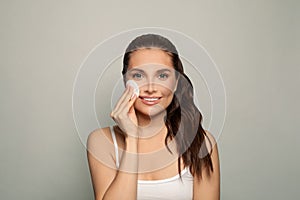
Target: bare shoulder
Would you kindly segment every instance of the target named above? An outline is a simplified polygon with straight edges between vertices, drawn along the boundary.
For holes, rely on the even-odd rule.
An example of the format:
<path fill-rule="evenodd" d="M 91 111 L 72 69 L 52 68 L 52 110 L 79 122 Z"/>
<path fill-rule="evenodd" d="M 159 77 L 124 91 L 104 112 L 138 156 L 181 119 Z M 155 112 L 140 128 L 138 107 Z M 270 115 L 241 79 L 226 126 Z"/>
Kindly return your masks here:
<path fill-rule="evenodd" d="M 94 189 L 95 199 L 102 199 L 107 189 L 112 182 L 117 173 L 116 168 L 114 156 L 114 147 L 111 136 L 110 127 L 106 127 L 104 128 L 100 128 L 93 131 L 89 134 L 87 142 L 87 156 L 93 187 Z"/>
<path fill-rule="evenodd" d="M 110 136 L 110 131 L 109 129 L 111 128 L 107 127 L 103 127 L 105 128 L 99 128 L 94 130 L 89 134 L 88 139 L 88 144 L 90 141 L 90 143 L 95 141 L 96 140 L 102 139 L 103 137 L 107 137 L 111 142 L 112 140 Z"/>
<path fill-rule="evenodd" d="M 213 167 L 213 171 L 209 172 L 208 174 L 208 170 L 204 170 L 202 174 L 202 178 L 200 179 L 196 178 L 194 179 L 193 190 L 193 199 L 204 199 L 219 200 L 220 198 L 220 173 L 219 158 L 217 144 L 216 140 L 212 133 L 208 132 L 210 131 L 205 130 L 206 135 L 205 140 L 207 146 L 209 151 L 212 150 L 210 155 Z"/>
<path fill-rule="evenodd" d="M 111 142 L 112 140 L 110 136 L 109 137 L 110 130 L 109 132 L 109 127 L 104 127 L 106 128 L 99 128 L 92 131 L 89 135 L 87 141 L 87 148 L 92 148 L 96 146 L 100 146 L 98 145 L 101 144 L 105 141 L 107 142 Z"/>
<path fill-rule="evenodd" d="M 207 136 L 211 141 L 212 142 L 216 143 L 216 140 L 212 133 L 211 133 L 207 130 L 205 130 L 205 132 Z"/>
<path fill-rule="evenodd" d="M 109 127 L 104 127 L 106 128 L 101 128 L 93 130 L 89 135 L 87 141 L 87 150 L 89 155 L 93 155 L 94 157 L 101 158 L 107 157 L 108 155 L 112 155 L 114 150 L 113 146 L 112 139 L 110 132 Z"/>
<path fill-rule="evenodd" d="M 207 148 L 209 148 L 209 150 L 216 151 L 217 151 L 217 142 L 213 134 L 211 133 L 207 130 L 205 130 L 206 135 L 205 140 Z"/>
<path fill-rule="evenodd" d="M 210 131 L 205 130 L 207 138 L 210 140 L 210 144 L 206 146 L 208 146 L 208 150 L 211 151 L 211 154 L 210 154 L 214 170 L 215 170 L 213 174 L 218 177 L 220 176 L 219 161 L 219 155 L 217 142 L 215 138 L 212 133 L 208 132 Z M 209 143 L 209 141 L 206 141 L 206 143 Z"/>
<path fill-rule="evenodd" d="M 219 175 L 219 155 L 217 142 L 213 134 L 206 130 L 205 129 L 206 135 L 205 139 L 206 145 L 207 146 L 209 153 L 210 151 L 210 156 L 212 161 L 213 167 L 214 168 L 216 173 L 213 174 L 217 174 L 218 177 Z"/>
<path fill-rule="evenodd" d="M 96 129 L 89 134 L 87 142 L 87 147 L 90 148 L 102 148 L 111 149 L 111 148 L 113 144 L 112 134 L 110 128 L 111 127 L 106 127 L 102 128 Z M 114 125 L 114 130 L 116 137 L 118 145 L 121 148 L 123 148 L 124 144 L 123 139 L 121 135 L 115 127 Z"/>

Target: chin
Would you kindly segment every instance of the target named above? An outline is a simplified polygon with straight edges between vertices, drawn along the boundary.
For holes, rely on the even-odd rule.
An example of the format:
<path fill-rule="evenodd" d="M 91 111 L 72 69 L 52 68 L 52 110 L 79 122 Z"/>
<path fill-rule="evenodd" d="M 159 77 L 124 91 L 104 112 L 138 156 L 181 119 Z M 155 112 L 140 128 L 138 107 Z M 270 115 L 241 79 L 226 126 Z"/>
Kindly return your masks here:
<path fill-rule="evenodd" d="M 158 115 L 166 113 L 166 109 L 164 108 L 160 105 L 153 105 L 155 106 L 150 106 L 146 107 L 142 106 L 136 106 L 135 108 L 137 113 L 138 112 L 140 114 L 151 117 L 154 117 Z"/>

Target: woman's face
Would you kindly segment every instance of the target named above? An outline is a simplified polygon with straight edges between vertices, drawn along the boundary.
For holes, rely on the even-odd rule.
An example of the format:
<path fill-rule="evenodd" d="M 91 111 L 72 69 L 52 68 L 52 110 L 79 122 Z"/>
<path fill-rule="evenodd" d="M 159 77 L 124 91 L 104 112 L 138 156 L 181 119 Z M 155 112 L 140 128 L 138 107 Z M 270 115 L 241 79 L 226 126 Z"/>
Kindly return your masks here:
<path fill-rule="evenodd" d="M 141 49 L 131 53 L 130 58 L 129 64 L 126 75 L 126 80 L 134 80 L 138 85 L 140 90 L 140 94 L 134 104 L 136 111 L 146 115 L 153 116 L 160 113 L 166 109 L 171 102 L 173 98 L 173 92 L 175 91 L 177 84 L 175 73 L 176 73 L 172 63 L 172 59 L 170 55 L 163 51 L 159 49 Z"/>

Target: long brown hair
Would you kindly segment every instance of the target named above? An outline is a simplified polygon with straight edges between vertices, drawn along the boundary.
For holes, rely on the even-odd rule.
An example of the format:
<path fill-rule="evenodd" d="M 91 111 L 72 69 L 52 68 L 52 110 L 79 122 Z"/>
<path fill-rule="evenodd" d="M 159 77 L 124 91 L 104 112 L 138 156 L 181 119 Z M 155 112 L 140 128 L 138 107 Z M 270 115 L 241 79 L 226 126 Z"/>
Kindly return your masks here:
<path fill-rule="evenodd" d="M 145 49 L 158 48 L 166 52 L 172 59 L 172 63 L 177 75 L 178 82 L 176 91 L 174 92 L 174 96 L 171 103 L 167 108 L 167 112 L 165 122 L 168 132 L 164 142 L 169 151 L 170 150 L 167 144 L 168 138 L 175 139 L 178 153 L 181 155 L 185 166 L 189 166 L 191 172 L 193 176 L 197 175 L 198 178 L 202 178 L 202 170 L 203 168 L 207 169 L 208 174 L 210 175 L 210 170 L 213 171 L 213 167 L 211 159 L 211 150 L 209 153 L 204 139 L 207 138 L 211 146 L 211 142 L 207 136 L 205 131 L 202 126 L 202 115 L 194 103 L 193 84 L 184 72 L 183 66 L 175 46 L 166 38 L 156 34 L 146 34 L 137 37 L 129 44 L 123 58 L 123 68 L 122 72 L 123 76 L 126 74 L 128 67 L 131 53 L 139 49 Z M 178 172 L 181 176 L 181 161 L 179 156 L 178 161 Z"/>

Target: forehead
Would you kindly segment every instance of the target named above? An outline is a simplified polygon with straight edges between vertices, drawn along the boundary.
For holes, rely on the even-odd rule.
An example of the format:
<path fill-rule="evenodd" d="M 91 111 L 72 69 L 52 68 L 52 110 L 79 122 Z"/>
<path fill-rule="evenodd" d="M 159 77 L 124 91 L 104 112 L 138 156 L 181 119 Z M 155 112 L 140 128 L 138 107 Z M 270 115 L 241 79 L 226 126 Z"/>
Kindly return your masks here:
<path fill-rule="evenodd" d="M 152 64 L 154 63 L 159 65 L 163 65 L 167 67 L 174 68 L 173 66 L 172 59 L 170 55 L 164 51 L 159 49 L 139 49 L 130 54 L 130 59 L 128 69 L 128 70 L 133 68 L 138 67 L 143 65 Z"/>

